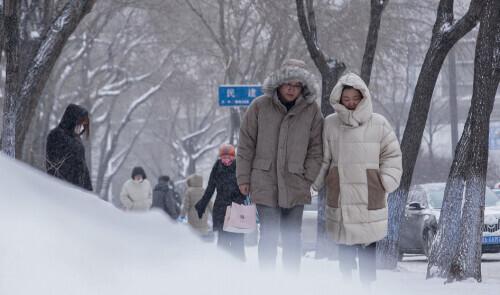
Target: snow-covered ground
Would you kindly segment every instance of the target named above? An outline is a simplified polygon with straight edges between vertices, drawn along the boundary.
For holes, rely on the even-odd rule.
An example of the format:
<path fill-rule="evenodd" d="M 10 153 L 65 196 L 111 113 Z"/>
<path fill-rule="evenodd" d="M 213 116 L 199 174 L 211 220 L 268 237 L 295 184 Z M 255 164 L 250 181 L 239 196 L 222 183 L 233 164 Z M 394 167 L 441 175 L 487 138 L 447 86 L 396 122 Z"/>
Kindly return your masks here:
<path fill-rule="evenodd" d="M 140 214 L 123 212 L 93 195 L 53 179 L 38 171 L 0 155 L 0 294 L 12 295 L 19 294 L 94 294 L 274 294 L 420 294 L 424 293 L 441 294 L 500 294 L 500 255 L 485 256 L 487 262 L 483 263 L 484 283 L 465 282 L 444 285 L 442 280 L 425 280 L 425 260 L 420 256 L 408 257 L 401 265 L 398 271 L 379 271 L 378 280 L 369 291 L 354 282 L 343 282 L 336 262 L 304 257 L 300 276 L 288 276 L 279 270 L 275 273 L 265 273 L 258 271 L 256 247 L 247 248 L 247 263 L 240 263 L 216 249 L 214 244 L 202 242 L 183 224 L 173 224 L 162 213 L 155 211 Z"/>

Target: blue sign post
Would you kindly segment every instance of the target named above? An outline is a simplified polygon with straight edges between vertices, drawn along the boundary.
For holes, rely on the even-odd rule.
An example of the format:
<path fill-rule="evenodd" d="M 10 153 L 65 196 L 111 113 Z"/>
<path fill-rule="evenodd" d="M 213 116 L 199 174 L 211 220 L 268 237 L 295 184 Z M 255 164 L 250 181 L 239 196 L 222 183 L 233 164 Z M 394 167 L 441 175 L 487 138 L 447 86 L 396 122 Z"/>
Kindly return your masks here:
<path fill-rule="evenodd" d="M 219 96 L 219 106 L 228 107 L 242 106 L 246 106 L 250 105 L 251 101 L 258 96 L 262 95 L 262 87 L 259 85 L 220 85 L 218 90 Z"/>

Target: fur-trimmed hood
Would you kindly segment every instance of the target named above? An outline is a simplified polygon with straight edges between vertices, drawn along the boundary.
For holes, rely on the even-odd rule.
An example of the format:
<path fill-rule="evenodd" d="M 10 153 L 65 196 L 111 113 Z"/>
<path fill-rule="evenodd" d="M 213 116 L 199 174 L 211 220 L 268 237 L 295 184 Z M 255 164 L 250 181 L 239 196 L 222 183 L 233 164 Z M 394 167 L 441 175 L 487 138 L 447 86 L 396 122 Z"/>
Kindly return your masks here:
<path fill-rule="evenodd" d="M 367 86 L 363 80 L 357 75 L 353 73 L 348 73 L 340 78 L 331 93 L 330 98 L 330 103 L 333 107 L 341 120 L 345 124 L 352 127 L 356 127 L 368 121 L 372 117 L 373 111 L 371 95 Z M 362 100 L 358 105 L 355 110 L 350 110 L 340 103 L 342 93 L 344 86 L 351 86 L 360 91 L 363 96 Z"/>
<path fill-rule="evenodd" d="M 264 80 L 263 87 L 263 93 L 271 97 L 275 97 L 279 86 L 289 81 L 298 80 L 304 85 L 302 95 L 304 99 L 308 104 L 314 102 L 319 91 L 314 75 L 305 69 L 305 64 L 302 60 L 289 59 L 284 63 L 280 69 L 272 73 Z"/>

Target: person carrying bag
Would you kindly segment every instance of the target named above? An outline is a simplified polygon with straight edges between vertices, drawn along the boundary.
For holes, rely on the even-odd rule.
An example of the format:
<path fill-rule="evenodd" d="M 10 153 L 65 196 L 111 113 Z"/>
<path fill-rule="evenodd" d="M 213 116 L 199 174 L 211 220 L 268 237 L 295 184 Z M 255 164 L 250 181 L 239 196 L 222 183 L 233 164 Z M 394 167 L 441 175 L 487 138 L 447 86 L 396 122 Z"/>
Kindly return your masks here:
<path fill-rule="evenodd" d="M 234 146 L 227 144 L 223 144 L 219 150 L 219 157 L 215 163 L 211 171 L 207 187 L 203 196 L 195 205 L 199 218 L 202 218 L 205 211 L 216 189 L 217 192 L 212 212 L 213 222 L 213 230 L 218 232 L 217 246 L 226 250 L 239 259 L 245 261 L 244 238 L 244 234 L 239 232 L 224 230 L 224 226 L 226 217 L 226 212 L 229 212 L 228 218 L 233 222 L 237 220 L 235 213 L 242 211 L 234 208 L 245 203 L 246 196 L 241 193 L 237 184 L 236 177 L 236 171 L 235 150 Z M 231 211 L 235 217 L 231 218 Z M 228 206 L 232 209 L 227 210 Z"/>

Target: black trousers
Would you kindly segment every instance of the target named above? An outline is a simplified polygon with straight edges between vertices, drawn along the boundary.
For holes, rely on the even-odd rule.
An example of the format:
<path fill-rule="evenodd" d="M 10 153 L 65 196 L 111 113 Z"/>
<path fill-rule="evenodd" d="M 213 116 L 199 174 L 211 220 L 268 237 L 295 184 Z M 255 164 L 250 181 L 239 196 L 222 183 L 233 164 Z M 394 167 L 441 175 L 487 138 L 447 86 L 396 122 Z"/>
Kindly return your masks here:
<path fill-rule="evenodd" d="M 301 233 L 302 219 L 304 206 L 302 205 L 291 208 L 274 208 L 261 205 L 257 205 L 260 224 L 260 235 L 258 249 L 259 264 L 262 269 L 275 269 L 276 263 L 277 249 L 280 235 L 281 233 L 281 244 L 283 251 L 283 265 L 286 271 L 298 272 L 300 268 L 301 258 Z"/>
<path fill-rule="evenodd" d="M 355 267 L 355 263 L 356 255 L 358 259 L 360 279 L 362 283 L 368 284 L 376 280 L 376 243 L 372 243 L 366 246 L 362 245 L 339 245 L 339 263 L 340 271 L 345 275 L 350 276 L 352 271 Z"/>
<path fill-rule="evenodd" d="M 245 261 L 244 237 L 244 234 L 227 232 L 219 229 L 218 234 L 217 246 L 227 251 L 234 256 L 240 260 Z"/>

